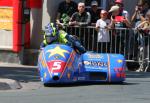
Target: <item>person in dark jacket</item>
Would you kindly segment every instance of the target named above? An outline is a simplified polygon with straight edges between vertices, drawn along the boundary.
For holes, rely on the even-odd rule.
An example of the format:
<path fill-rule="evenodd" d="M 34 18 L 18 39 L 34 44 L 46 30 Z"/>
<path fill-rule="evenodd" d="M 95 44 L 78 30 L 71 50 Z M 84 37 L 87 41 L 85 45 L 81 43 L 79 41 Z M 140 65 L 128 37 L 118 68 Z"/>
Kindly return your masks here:
<path fill-rule="evenodd" d="M 81 2 L 79 3 L 78 4 L 78 12 L 75 12 L 71 17 L 70 22 L 69 20 L 69 25 L 76 26 L 85 26 L 89 24 L 91 20 L 91 16 L 90 13 L 85 11 L 85 3 Z"/>
<path fill-rule="evenodd" d="M 66 0 L 60 3 L 58 8 L 56 22 L 59 24 L 68 25 L 70 18 L 71 17 L 73 13 L 77 11 L 77 5 L 74 1 L 70 0 Z"/>
<path fill-rule="evenodd" d="M 101 10 L 99 9 L 98 8 L 98 2 L 96 1 L 92 1 L 91 3 L 91 7 L 89 11 L 91 16 L 91 21 L 90 25 L 93 26 L 97 25 L 96 24 L 96 22 L 99 18 L 99 15 Z"/>

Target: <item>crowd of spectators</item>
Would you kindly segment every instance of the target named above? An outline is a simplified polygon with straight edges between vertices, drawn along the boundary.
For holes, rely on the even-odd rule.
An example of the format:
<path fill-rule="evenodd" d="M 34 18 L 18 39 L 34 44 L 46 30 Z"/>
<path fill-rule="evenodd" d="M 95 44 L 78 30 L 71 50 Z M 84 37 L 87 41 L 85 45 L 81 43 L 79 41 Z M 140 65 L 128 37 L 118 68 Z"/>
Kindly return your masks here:
<path fill-rule="evenodd" d="M 63 27 L 64 25 L 71 26 L 92 26 L 96 28 L 97 34 L 97 41 L 96 41 L 99 45 L 100 47 L 98 48 L 101 48 L 101 44 L 106 45 L 106 44 L 109 45 L 110 39 L 109 35 L 110 31 L 108 30 L 112 29 L 110 30 L 114 29 L 114 31 L 112 33 L 115 35 L 117 35 L 117 41 L 115 42 L 121 42 L 120 45 L 118 44 L 117 48 L 122 47 L 121 52 L 126 47 L 125 42 L 129 42 L 124 39 L 128 40 L 128 35 L 125 36 L 125 32 L 127 35 L 129 31 L 128 30 L 124 31 L 117 31 L 117 28 L 142 28 L 147 29 L 147 32 L 150 28 L 150 7 L 149 0 L 139 0 L 139 1 L 135 8 L 133 15 L 129 16 L 129 13 L 123 8 L 127 5 L 124 5 L 123 0 L 115 0 L 113 5 L 111 6 L 109 10 L 104 10 L 103 8 L 99 8 L 98 6 L 98 2 L 95 0 L 91 1 L 91 7 L 88 9 L 87 10 L 84 2 L 79 2 L 77 5 L 74 1 L 70 0 L 66 0 L 62 2 L 61 2 L 58 9 L 57 18 L 56 20 L 57 24 L 61 24 Z"/>
<path fill-rule="evenodd" d="M 56 22 L 59 23 L 71 25 L 85 26 L 89 25 L 92 26 L 96 26 L 96 22 L 101 18 L 101 10 L 103 10 L 104 9 L 97 7 L 99 6 L 97 1 L 95 0 L 91 1 L 91 4 L 89 9 L 86 9 L 85 4 L 84 2 L 79 2 L 78 4 L 75 2 L 71 0 L 66 0 L 60 3 L 57 11 L 57 15 Z M 118 27 L 118 26 L 121 27 L 128 28 L 133 27 L 140 23 L 141 22 L 146 20 L 146 14 L 148 11 L 150 7 L 149 0 L 139 0 L 139 1 L 135 8 L 135 11 L 131 17 L 130 18 L 128 11 L 124 10 L 124 6 L 127 6 L 123 4 L 123 0 L 115 0 L 114 4 L 110 7 L 110 10 L 104 10 L 108 12 L 108 16 L 107 14 L 108 19 L 110 19 L 111 23 L 115 23 L 115 26 Z M 118 22 L 123 22 L 119 24 L 118 23 Z M 130 19 L 131 18 L 131 21 Z M 115 21 L 116 20 L 118 21 Z"/>

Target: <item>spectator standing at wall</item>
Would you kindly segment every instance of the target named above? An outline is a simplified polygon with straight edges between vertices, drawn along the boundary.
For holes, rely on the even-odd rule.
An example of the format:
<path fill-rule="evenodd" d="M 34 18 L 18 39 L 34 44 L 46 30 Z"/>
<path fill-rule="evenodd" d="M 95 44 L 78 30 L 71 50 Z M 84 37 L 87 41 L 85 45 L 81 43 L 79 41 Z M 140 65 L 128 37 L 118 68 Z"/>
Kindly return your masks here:
<path fill-rule="evenodd" d="M 91 2 L 91 7 L 89 11 L 91 15 L 91 25 L 94 26 L 95 26 L 97 20 L 99 19 L 100 9 L 98 9 L 98 2 L 94 0 L 94 1 Z"/>
<path fill-rule="evenodd" d="M 145 21 L 141 22 L 138 26 L 138 27 L 143 29 L 144 30 L 150 30 L 150 9 L 149 9 L 146 14 L 145 19 Z M 149 34 L 149 33 L 148 32 L 148 34 Z"/>
<path fill-rule="evenodd" d="M 59 4 L 58 10 L 57 13 L 58 11 L 56 21 L 58 24 L 67 25 L 68 25 L 70 18 L 71 17 L 73 13 L 77 11 L 77 5 L 74 1 L 70 0 L 66 0 L 64 1 Z"/>
<path fill-rule="evenodd" d="M 146 14 L 145 19 L 146 20 L 142 22 L 136 27 L 139 31 L 139 33 L 143 34 L 143 35 L 142 39 L 140 35 L 138 39 L 140 40 L 140 45 L 144 45 L 143 40 L 144 42 L 144 36 L 149 36 L 150 38 L 150 8 Z M 148 45 L 148 41 L 149 40 L 145 41 L 145 45 Z M 146 39 L 145 38 L 145 40 L 146 40 Z M 150 45 L 150 44 L 149 43 L 149 45 Z"/>
<path fill-rule="evenodd" d="M 149 8 L 150 7 L 147 1 L 143 1 L 139 0 L 138 4 L 135 8 L 134 14 L 132 15 L 131 22 L 134 23 L 135 23 L 135 27 L 141 22 L 145 20 L 145 15 Z"/>
<path fill-rule="evenodd" d="M 140 53 L 138 53 L 140 58 L 141 58 L 141 56 L 144 61 L 143 68 L 140 68 L 136 71 L 140 72 L 138 71 L 147 71 L 148 67 L 149 67 L 149 63 L 148 62 L 150 59 L 150 8 L 146 14 L 145 19 L 145 21 L 141 22 L 136 28 L 139 32 L 139 37 L 138 37 L 140 44 L 139 42 L 138 51 Z M 139 54 L 141 54 L 142 52 L 142 55 Z"/>
<path fill-rule="evenodd" d="M 143 0 L 143 7 L 142 11 L 144 15 L 145 18 L 146 14 L 150 8 L 150 1 L 148 0 Z"/>
<path fill-rule="evenodd" d="M 85 26 L 89 25 L 90 21 L 91 21 L 91 17 L 90 13 L 85 11 L 85 3 L 81 2 L 79 2 L 78 5 L 78 12 L 76 12 L 72 15 L 70 20 L 69 25 L 74 26 Z"/>
<path fill-rule="evenodd" d="M 125 27 L 126 25 L 127 28 L 131 27 L 130 19 L 128 11 L 124 10 L 124 5 L 122 0 L 115 0 L 115 5 L 118 6 L 119 6 L 119 14 L 116 16 L 121 16 L 125 18 L 126 20 L 125 24 L 127 24 L 123 26 Z M 121 25 L 120 24 L 120 26 L 121 26 Z"/>
<path fill-rule="evenodd" d="M 126 40 L 130 39 L 128 37 L 130 36 L 126 34 L 128 34 L 128 30 L 127 30 L 124 28 L 128 28 L 131 27 L 130 23 L 127 17 L 128 16 L 120 16 L 120 7 L 116 5 L 114 7 L 113 5 L 109 11 L 111 14 L 111 21 L 110 25 L 113 30 L 114 28 L 113 35 L 114 33 L 114 37 L 112 37 L 112 38 L 115 43 L 112 43 L 112 46 L 114 47 L 111 47 L 116 49 L 112 51 L 116 52 L 114 53 L 119 53 L 126 54 L 125 49 L 127 52 L 126 48 L 127 50 L 127 44 L 125 43 L 129 42 Z M 123 27 L 124 29 L 122 29 Z"/>
<path fill-rule="evenodd" d="M 148 11 L 149 7 L 150 7 L 148 1 L 143 0 L 139 0 L 139 1 L 136 7 L 135 6 L 135 11 L 133 15 L 132 16 L 131 20 L 132 24 L 135 24 L 133 26 L 136 28 L 138 28 L 139 24 L 143 23 L 142 24 L 146 21 L 146 20 L 145 16 L 147 11 Z M 134 37 L 131 39 L 134 39 L 135 42 L 133 44 L 134 49 L 135 53 L 134 52 L 135 55 L 134 56 L 135 60 L 138 60 L 139 56 L 138 57 L 140 50 L 142 44 L 143 46 L 143 39 L 140 34 L 140 33 L 135 30 L 134 33 Z"/>
<path fill-rule="evenodd" d="M 86 27 L 85 29 L 85 26 L 88 26 L 91 20 L 91 16 L 90 13 L 85 11 L 85 3 L 81 2 L 79 2 L 78 5 L 78 12 L 75 12 L 71 17 L 69 24 L 71 26 L 78 26 L 76 28 L 72 28 L 73 32 L 74 30 L 75 35 L 77 35 L 80 39 L 81 40 L 83 45 L 84 45 L 87 50 L 88 46 L 89 43 L 86 39 L 90 37 L 90 35 L 88 35 L 88 31 Z"/>
<path fill-rule="evenodd" d="M 115 26 L 117 37 L 117 44 L 116 46 L 118 50 L 117 49 L 117 53 L 121 53 L 125 55 L 126 55 L 130 52 L 128 50 L 129 46 L 128 48 L 129 38 L 130 34 L 129 36 L 129 31 L 130 30 L 126 29 L 131 27 L 130 17 L 128 11 L 127 12 L 124 8 L 123 0 L 115 0 L 115 6 L 118 6 L 119 8 L 119 14 L 114 16 L 111 16 L 114 18 L 115 22 Z"/>
<path fill-rule="evenodd" d="M 101 10 L 100 17 L 100 18 L 101 19 L 97 20 L 96 25 L 96 29 L 98 33 L 98 39 L 97 37 L 98 47 L 98 52 L 104 53 L 108 52 L 110 40 L 109 34 L 109 30 L 107 30 L 111 27 L 107 26 L 110 24 L 110 20 L 108 19 L 107 18 L 108 14 L 107 11 L 103 10 Z"/>
<path fill-rule="evenodd" d="M 150 38 L 150 9 L 149 9 L 146 14 L 145 19 L 144 21 L 139 24 L 139 25 L 135 28 L 139 30 L 139 33 L 143 34 L 143 36 L 149 36 Z M 144 39 L 139 37 L 141 43 L 139 43 L 143 45 L 144 43 L 141 42 L 144 41 L 140 39 Z M 148 44 L 148 41 L 145 41 L 145 44 Z"/>

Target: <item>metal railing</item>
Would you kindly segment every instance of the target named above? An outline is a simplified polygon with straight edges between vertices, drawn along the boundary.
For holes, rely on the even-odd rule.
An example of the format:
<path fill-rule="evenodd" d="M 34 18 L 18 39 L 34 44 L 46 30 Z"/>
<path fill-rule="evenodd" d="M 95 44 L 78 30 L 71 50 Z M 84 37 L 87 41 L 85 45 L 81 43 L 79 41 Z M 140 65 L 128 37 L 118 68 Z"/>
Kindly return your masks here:
<path fill-rule="evenodd" d="M 109 34 L 110 42 L 97 42 L 98 34 L 98 33 L 95 29 L 95 27 L 88 26 L 86 27 L 82 27 L 75 26 L 71 27 L 66 27 L 65 31 L 69 33 L 69 34 L 78 36 L 82 43 L 88 51 L 93 51 L 101 53 L 116 53 L 123 54 L 128 62 L 138 62 L 140 66 L 140 71 L 146 71 L 150 66 L 150 34 L 149 34 L 150 32 L 146 34 L 142 32 L 139 31 L 139 30 L 123 28 L 111 29 L 107 30 Z M 106 30 L 105 28 L 104 30 Z"/>

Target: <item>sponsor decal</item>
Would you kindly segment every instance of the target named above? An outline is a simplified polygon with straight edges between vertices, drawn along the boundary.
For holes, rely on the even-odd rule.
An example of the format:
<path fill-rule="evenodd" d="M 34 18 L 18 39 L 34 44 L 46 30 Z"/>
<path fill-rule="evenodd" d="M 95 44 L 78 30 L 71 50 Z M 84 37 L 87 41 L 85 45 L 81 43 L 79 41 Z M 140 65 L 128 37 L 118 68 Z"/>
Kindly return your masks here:
<path fill-rule="evenodd" d="M 114 70 L 116 73 L 116 77 L 119 78 L 125 78 L 126 77 L 125 70 L 124 68 L 115 68 Z"/>
<path fill-rule="evenodd" d="M 118 63 L 122 63 L 123 61 L 124 60 L 119 60 L 121 59 L 117 60 Z"/>
<path fill-rule="evenodd" d="M 41 77 L 42 78 L 40 78 L 43 83 L 44 79 Z"/>
<path fill-rule="evenodd" d="M 78 77 L 78 80 L 85 80 L 85 77 Z"/>
<path fill-rule="evenodd" d="M 93 59 L 102 59 L 103 57 L 103 55 L 97 54 L 88 54 L 88 58 Z"/>
<path fill-rule="evenodd" d="M 61 58 L 61 56 L 59 54 L 58 56 L 54 56 L 54 59 L 57 60 Z"/>
<path fill-rule="evenodd" d="M 54 73 L 54 76 L 58 76 L 58 73 Z"/>
<path fill-rule="evenodd" d="M 44 74 L 44 78 L 48 77 L 47 76 L 46 71 Z"/>
<path fill-rule="evenodd" d="M 93 66 L 106 67 L 108 66 L 108 63 L 107 62 L 95 61 L 84 61 L 84 65 L 89 66 Z"/>
<path fill-rule="evenodd" d="M 70 79 L 71 77 L 71 73 L 69 71 L 67 74 L 67 78 Z"/>
<path fill-rule="evenodd" d="M 75 77 L 74 76 L 73 81 L 77 81 L 77 77 Z"/>
<path fill-rule="evenodd" d="M 41 52 L 38 59 L 40 61 L 42 61 L 43 52 Z"/>
<path fill-rule="evenodd" d="M 119 78 L 125 78 L 126 76 L 126 74 L 124 73 L 116 73 L 116 77 Z"/>
<path fill-rule="evenodd" d="M 68 68 L 72 68 L 73 66 L 74 61 L 75 57 L 76 56 L 72 56 L 70 59 L 69 63 L 68 64 Z"/>
<path fill-rule="evenodd" d="M 47 66 L 45 61 L 43 60 L 42 59 L 41 63 L 44 69 L 45 68 L 47 67 Z"/>

